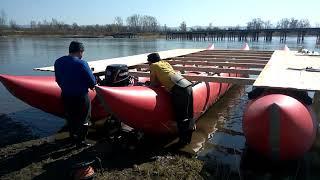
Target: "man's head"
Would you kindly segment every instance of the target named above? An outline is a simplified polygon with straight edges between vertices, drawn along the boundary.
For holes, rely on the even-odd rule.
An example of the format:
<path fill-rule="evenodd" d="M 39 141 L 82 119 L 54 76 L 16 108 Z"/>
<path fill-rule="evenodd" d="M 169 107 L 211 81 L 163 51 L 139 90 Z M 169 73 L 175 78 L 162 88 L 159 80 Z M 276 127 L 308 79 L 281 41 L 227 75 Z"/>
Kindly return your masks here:
<path fill-rule="evenodd" d="M 148 60 L 147 58 L 148 62 L 149 63 L 154 63 L 160 61 L 161 59 L 158 53 L 152 53 L 148 55 Z"/>
<path fill-rule="evenodd" d="M 69 46 L 69 53 L 70 55 L 78 57 L 80 60 L 82 57 L 82 55 L 84 51 L 84 45 L 81 43 L 76 41 L 72 41 Z"/>

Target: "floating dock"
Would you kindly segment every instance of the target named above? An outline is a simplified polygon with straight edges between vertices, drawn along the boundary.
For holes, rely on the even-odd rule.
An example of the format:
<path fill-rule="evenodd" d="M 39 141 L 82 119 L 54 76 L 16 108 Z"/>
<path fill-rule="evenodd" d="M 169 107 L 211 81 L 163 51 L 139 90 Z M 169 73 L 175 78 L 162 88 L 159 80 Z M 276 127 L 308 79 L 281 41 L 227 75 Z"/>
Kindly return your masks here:
<path fill-rule="evenodd" d="M 173 49 L 175 50 L 162 51 L 158 52 L 161 58 L 168 61 L 172 65 L 174 69 L 179 71 L 188 79 L 193 81 L 219 82 L 237 84 L 253 84 L 256 78 L 230 77 L 221 77 L 214 74 L 221 73 L 234 73 L 259 75 L 261 71 L 269 61 L 274 51 L 233 50 L 215 50 L 193 49 Z M 93 69 L 93 73 L 97 75 L 104 75 L 105 67 L 111 64 L 127 64 L 130 70 L 131 75 L 143 77 L 149 77 L 149 72 L 147 62 L 147 55 L 150 53 L 145 53 L 145 54 L 116 58 L 93 61 L 88 62 L 89 66 Z M 50 67 L 34 68 L 34 70 L 54 72 L 54 67 L 50 65 Z M 197 73 L 199 75 L 188 75 L 183 73 L 192 71 Z M 240 67 L 239 69 L 234 68 L 236 67 Z"/>
<path fill-rule="evenodd" d="M 303 90 L 320 90 L 320 56 L 316 56 L 300 55 L 294 51 L 275 51 L 271 58 L 262 71 L 256 80 L 253 85 L 257 87 L 280 88 L 292 89 Z"/>
<path fill-rule="evenodd" d="M 257 87 L 274 88 L 285 88 L 303 90 L 320 90 L 320 75 L 320 56 L 310 56 L 298 54 L 296 51 L 286 51 L 282 50 L 270 51 L 240 50 L 220 50 L 190 49 L 173 49 L 175 50 L 162 51 L 158 52 L 161 58 L 168 61 L 172 65 L 175 70 L 180 71 L 183 76 L 192 81 L 219 82 L 246 85 L 252 85 Z M 149 77 L 149 67 L 147 63 L 147 57 L 148 53 L 138 55 L 87 62 L 89 66 L 94 69 L 93 73 L 97 75 L 104 75 L 105 67 L 111 64 L 127 64 L 131 75 L 145 77 Z M 226 77 L 216 76 L 220 73 L 236 73 L 250 75 L 256 75 L 256 78 L 249 77 L 245 78 L 241 77 Z M 54 66 L 48 67 L 36 68 L 33 70 L 48 71 L 54 71 Z M 198 75 L 189 75 L 188 72 L 194 72 Z"/>

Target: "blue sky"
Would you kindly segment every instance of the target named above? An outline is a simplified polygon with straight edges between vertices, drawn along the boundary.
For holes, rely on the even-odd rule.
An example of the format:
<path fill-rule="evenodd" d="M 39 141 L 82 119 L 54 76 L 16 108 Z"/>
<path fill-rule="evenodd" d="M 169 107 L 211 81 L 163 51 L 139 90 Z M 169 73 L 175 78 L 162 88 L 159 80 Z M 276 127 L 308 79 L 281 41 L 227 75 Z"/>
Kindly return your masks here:
<path fill-rule="evenodd" d="M 119 16 L 125 20 L 125 18 L 134 14 L 149 15 L 156 17 L 162 26 L 165 24 L 170 27 L 178 27 L 182 21 L 186 22 L 188 26 L 207 26 L 210 22 L 215 26 L 244 25 L 253 18 L 260 18 L 263 20 L 270 20 L 274 25 L 279 19 L 287 17 L 293 17 L 297 19 L 308 18 L 312 25 L 320 24 L 320 0 L 242 0 L 152 0 L 60 0 L 1 0 L 0 6 L 0 10 L 4 10 L 7 15 L 8 19 L 13 19 L 19 24 L 30 24 L 31 20 L 41 21 L 53 18 L 66 23 L 71 24 L 75 22 L 81 25 L 104 24 L 109 24 L 114 21 L 114 17 Z"/>

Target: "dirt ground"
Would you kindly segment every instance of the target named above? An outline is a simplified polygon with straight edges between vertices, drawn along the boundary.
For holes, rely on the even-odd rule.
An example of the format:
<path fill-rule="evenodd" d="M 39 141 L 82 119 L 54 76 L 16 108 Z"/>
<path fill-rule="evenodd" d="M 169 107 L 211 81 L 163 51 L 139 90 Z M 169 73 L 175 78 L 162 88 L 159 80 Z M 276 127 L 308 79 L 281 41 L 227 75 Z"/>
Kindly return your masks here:
<path fill-rule="evenodd" d="M 71 143 L 66 132 L 62 132 L 50 137 L 10 145 L 0 149 L 0 179 L 71 179 L 74 164 L 85 161 L 94 161 L 91 165 L 95 170 L 95 179 L 207 179 L 217 175 L 213 175 L 205 170 L 205 164 L 194 156 L 196 155 L 179 148 L 175 147 L 175 144 L 165 147 L 167 140 L 145 138 L 137 143 L 129 142 L 131 134 L 118 140 L 102 139 L 96 140 L 96 134 L 92 133 L 90 139 L 95 139 L 95 145 L 90 147 L 77 147 Z"/>

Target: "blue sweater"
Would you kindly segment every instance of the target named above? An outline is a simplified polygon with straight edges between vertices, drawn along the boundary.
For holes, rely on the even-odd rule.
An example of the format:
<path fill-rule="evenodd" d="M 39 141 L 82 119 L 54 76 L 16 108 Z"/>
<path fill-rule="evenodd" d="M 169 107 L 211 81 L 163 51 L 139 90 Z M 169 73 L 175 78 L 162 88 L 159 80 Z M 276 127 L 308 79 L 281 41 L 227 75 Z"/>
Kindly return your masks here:
<path fill-rule="evenodd" d="M 66 96 L 82 96 L 88 93 L 88 88 L 93 88 L 96 83 L 96 80 L 87 62 L 76 57 L 68 56 L 64 56 L 56 60 L 54 65 L 56 82 L 57 82 L 62 91 L 62 94 Z"/>

